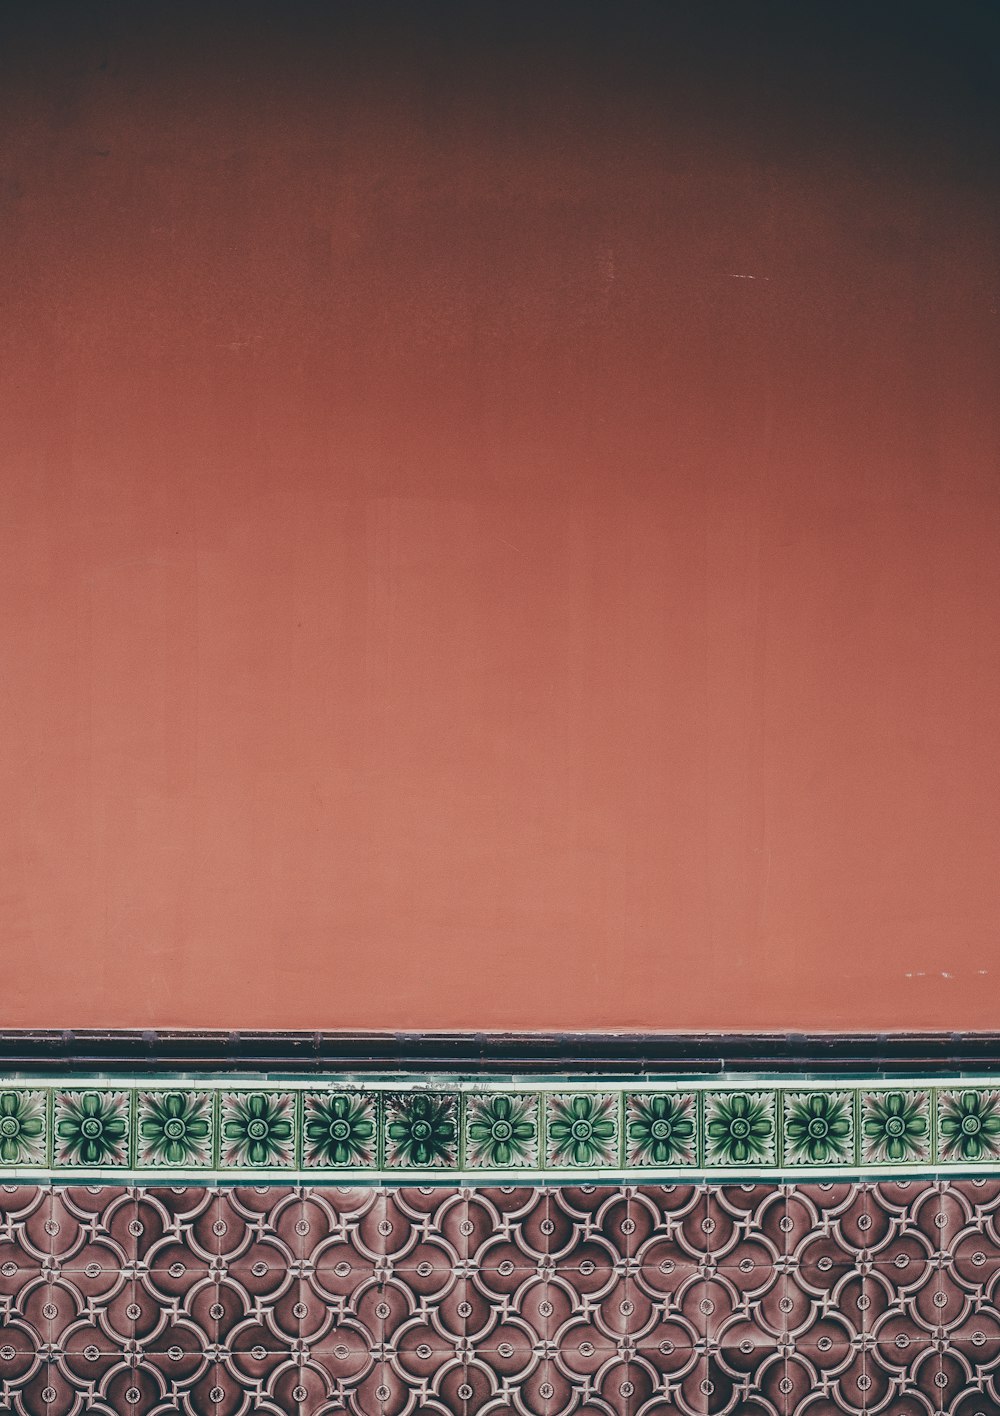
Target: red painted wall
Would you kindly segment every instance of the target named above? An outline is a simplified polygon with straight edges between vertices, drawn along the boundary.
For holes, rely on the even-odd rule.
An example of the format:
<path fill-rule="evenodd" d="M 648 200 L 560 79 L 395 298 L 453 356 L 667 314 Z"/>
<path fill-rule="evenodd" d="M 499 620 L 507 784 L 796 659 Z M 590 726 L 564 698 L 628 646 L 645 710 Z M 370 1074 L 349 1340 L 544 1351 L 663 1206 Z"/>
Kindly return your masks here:
<path fill-rule="evenodd" d="M 0 54 L 2 362 L 0 469 L 0 1024 L 80 1026 L 847 1028 L 996 1027 L 1000 963 L 1000 540 L 996 113 L 985 7 L 539 6 L 35 5 L 6 5 Z"/>

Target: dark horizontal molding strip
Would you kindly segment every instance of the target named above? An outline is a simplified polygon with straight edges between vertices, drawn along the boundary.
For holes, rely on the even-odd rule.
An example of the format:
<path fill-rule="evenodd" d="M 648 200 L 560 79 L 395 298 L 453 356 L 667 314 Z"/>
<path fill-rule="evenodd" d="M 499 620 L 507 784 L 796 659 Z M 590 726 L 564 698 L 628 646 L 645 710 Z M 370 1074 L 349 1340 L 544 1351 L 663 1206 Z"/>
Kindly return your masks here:
<path fill-rule="evenodd" d="M 412 1071 L 467 1073 L 556 1074 L 583 1068 L 606 1074 L 708 1075 L 741 1072 L 847 1074 L 857 1071 L 944 1073 L 1000 1068 L 1000 1032 L 828 1033 L 685 1033 L 317 1032 L 157 1030 L 0 1030 L 0 1071 L 60 1074 L 70 1070 L 141 1070 L 324 1073 L 328 1072 L 389 1073 Z"/>

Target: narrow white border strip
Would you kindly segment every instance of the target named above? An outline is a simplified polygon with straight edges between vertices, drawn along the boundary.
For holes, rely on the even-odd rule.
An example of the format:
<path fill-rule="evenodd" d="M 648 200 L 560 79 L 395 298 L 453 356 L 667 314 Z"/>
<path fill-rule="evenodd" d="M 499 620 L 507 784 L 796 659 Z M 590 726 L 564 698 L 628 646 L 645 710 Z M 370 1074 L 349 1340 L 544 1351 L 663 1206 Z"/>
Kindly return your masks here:
<path fill-rule="evenodd" d="M 329 1073 L 288 1077 L 278 1073 L 203 1075 L 196 1073 L 89 1073 L 58 1076 L 22 1074 L 0 1078 L 0 1090 L 65 1090 L 80 1091 L 112 1089 L 162 1091 L 177 1087 L 194 1090 L 255 1091 L 259 1090 L 304 1091 L 341 1090 L 485 1093 L 518 1091 L 562 1093 L 587 1091 L 632 1093 L 709 1091 L 718 1092 L 743 1092 L 763 1089 L 790 1092 L 918 1089 L 939 1090 L 987 1088 L 1000 1091 L 1000 1073 L 952 1076 L 861 1074 L 815 1077 L 808 1074 L 721 1073 L 706 1077 L 614 1075 L 576 1077 L 571 1074 L 508 1077 L 504 1075 L 474 1076 L 444 1073 L 371 1077 L 360 1073 Z"/>

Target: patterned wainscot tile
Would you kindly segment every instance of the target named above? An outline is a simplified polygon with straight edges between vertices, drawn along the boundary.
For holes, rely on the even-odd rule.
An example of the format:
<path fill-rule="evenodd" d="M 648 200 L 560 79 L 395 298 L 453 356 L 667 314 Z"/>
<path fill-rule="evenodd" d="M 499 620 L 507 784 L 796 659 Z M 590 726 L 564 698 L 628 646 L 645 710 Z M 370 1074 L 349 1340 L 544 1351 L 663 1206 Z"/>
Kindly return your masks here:
<path fill-rule="evenodd" d="M 5 1165 L 23 1166 L 44 1164 L 47 1157 L 47 1094 L 41 1090 L 0 1090 L 0 1161 Z"/>
<path fill-rule="evenodd" d="M 371 1169 L 377 1164 L 377 1094 L 344 1091 L 334 1092 L 306 1093 L 304 1100 L 303 1133 L 303 1165 L 310 1168 L 343 1169 Z"/>
<path fill-rule="evenodd" d="M 129 1158 L 129 1130 L 130 1098 L 128 1093 L 115 1090 L 67 1090 L 56 1093 L 54 1105 L 54 1156 L 57 1164 L 86 1168 L 127 1166 Z"/>
<path fill-rule="evenodd" d="M 928 1091 L 920 1090 L 893 1089 L 863 1092 L 861 1102 L 861 1158 L 863 1163 L 894 1163 L 899 1164 L 928 1163 L 931 1159 L 930 1096 Z"/>
<path fill-rule="evenodd" d="M 223 1166 L 253 1169 L 291 1168 L 295 1163 L 295 1096 L 286 1093 L 258 1090 L 225 1093 L 221 1098 L 220 1124 L 221 1136 L 221 1160 Z"/>
<path fill-rule="evenodd" d="M 814 1091 L 787 1091 L 782 1094 L 784 1153 L 785 1164 L 792 1166 L 826 1166 L 852 1164 L 855 1157 L 854 1092 L 818 1089 Z"/>
<path fill-rule="evenodd" d="M 817 1183 L 815 1172 L 780 1181 L 683 1183 L 591 1185 L 579 1171 L 544 1186 L 498 1184 L 495 1172 L 460 1197 L 404 1174 L 380 1189 L 325 1183 L 297 1196 L 284 1174 L 210 1193 L 204 1186 L 123 1185 L 117 1171 L 55 1187 L 22 1182 L 0 1186 L 0 1405 L 5 1416 L 250 1416 L 250 1412 L 302 1416 L 476 1416 L 709 1416 L 999 1416 L 1000 1324 L 994 1302 L 1000 1186 L 995 1176 L 950 1181 L 935 1175 L 875 1188 L 868 1182 Z M 961 1221 L 940 1264 L 927 1252 L 946 1237 L 934 1221 L 949 1214 Z M 392 1266 L 379 1256 L 384 1228 L 391 1230 Z M 136 1278 L 139 1232 L 152 1241 Z"/>
<path fill-rule="evenodd" d="M 137 1162 L 140 1166 L 184 1168 L 210 1167 L 214 1159 L 213 1095 L 209 1092 L 175 1090 L 140 1092 L 137 1099 Z"/>
<path fill-rule="evenodd" d="M 660 1167 L 691 1166 L 697 1164 L 697 1099 L 694 1093 L 659 1092 L 650 1094 L 629 1094 L 626 1098 L 626 1164 L 638 1167 Z"/>
<path fill-rule="evenodd" d="M 546 1107 L 546 1145 L 548 1164 L 555 1168 L 597 1168 L 617 1165 L 619 1161 L 619 1094 L 587 1092 L 576 1094 L 557 1094 L 548 1096 Z"/>
<path fill-rule="evenodd" d="M 770 1091 L 707 1092 L 705 1099 L 706 1164 L 713 1166 L 763 1166 L 776 1164 L 775 1093 Z"/>
<path fill-rule="evenodd" d="M 537 1166 L 538 1160 L 538 1124 L 539 1098 L 536 1094 L 491 1092 L 483 1095 L 468 1095 L 465 1100 L 464 1129 L 465 1159 L 468 1167 L 503 1169 Z"/>
<path fill-rule="evenodd" d="M 991 1089 L 985 1090 L 956 1089 L 939 1091 L 937 1099 L 938 1156 L 942 1161 L 976 1163 L 989 1162 L 1000 1156 L 1000 1091 Z"/>
<path fill-rule="evenodd" d="M 387 1095 L 385 1103 L 385 1135 L 384 1150 L 386 1166 L 392 1168 L 426 1169 L 456 1167 L 458 1157 L 458 1098 L 454 1095 L 413 1091 Z"/>

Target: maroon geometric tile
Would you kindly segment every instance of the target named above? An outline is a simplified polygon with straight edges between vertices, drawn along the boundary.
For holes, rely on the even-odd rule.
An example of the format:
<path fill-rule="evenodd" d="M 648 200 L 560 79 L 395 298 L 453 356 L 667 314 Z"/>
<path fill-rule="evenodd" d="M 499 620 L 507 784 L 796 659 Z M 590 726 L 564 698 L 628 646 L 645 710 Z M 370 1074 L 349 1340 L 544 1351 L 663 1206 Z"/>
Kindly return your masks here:
<path fill-rule="evenodd" d="M 542 1243 L 541 1253 L 561 1266 L 572 1270 L 602 1254 L 606 1263 L 612 1266 L 621 1255 L 621 1243 L 627 1236 L 620 1231 L 628 1216 L 628 1201 L 623 1191 L 608 1186 L 580 1185 L 550 1190 L 543 1194 L 543 1216 L 537 1228 L 536 1242 Z"/>
<path fill-rule="evenodd" d="M 771 1334 L 761 1329 L 752 1315 L 746 1318 L 739 1318 L 727 1325 L 719 1337 L 717 1346 L 713 1343 L 709 1353 L 713 1363 L 713 1370 L 725 1378 L 727 1387 L 731 1383 L 742 1404 L 754 1399 L 774 1402 L 779 1410 L 783 1410 L 788 1392 L 785 1387 L 787 1372 L 786 1351 Z"/>
<path fill-rule="evenodd" d="M 759 1245 L 766 1246 L 775 1257 L 788 1251 L 788 1235 L 790 1226 L 787 1188 L 781 1186 L 745 1183 L 710 1187 L 706 1195 L 708 1249 L 717 1265 L 726 1265 L 734 1251 L 750 1236 Z"/>
<path fill-rule="evenodd" d="M 21 1416 L 71 1416 L 79 1406 L 79 1397 L 55 1363 L 49 1362 L 41 1364 L 24 1385 L 13 1396 L 11 1410 Z"/>
<path fill-rule="evenodd" d="M 658 1411 L 768 1413 L 888 1412 L 895 1416 L 999 1414 L 1000 1353 L 998 1195 L 988 1182 L 920 1182 L 869 1185 L 565 1187 L 467 1189 L 330 1187 L 8 1187 L 0 1192 L 0 1410 L 125 1413 L 178 1409 L 194 1416 L 256 1411 L 321 1416 L 333 1410 L 396 1416 L 419 1410 L 468 1416 L 514 1407 L 524 1412 L 651 1416 Z"/>
<path fill-rule="evenodd" d="M 952 1409 L 951 1416 L 1000 1416 L 1000 1396 L 988 1385 L 981 1389 L 978 1384 L 974 1385 L 957 1399 Z"/>
<path fill-rule="evenodd" d="M 346 1405 L 349 1396 L 370 1376 L 377 1363 L 373 1355 L 374 1337 L 356 1321 L 345 1320 L 329 1327 L 319 1339 L 308 1344 L 303 1377 L 309 1391 L 308 1401 L 316 1408 L 321 1400 Z"/>
<path fill-rule="evenodd" d="M 966 1207 L 973 1219 L 984 1218 L 989 1215 L 996 1215 L 1000 1210 L 1000 1180 L 986 1176 L 962 1180 L 949 1180 L 948 1188 Z"/>
<path fill-rule="evenodd" d="M 203 1371 L 209 1359 L 204 1354 L 205 1343 L 203 1333 L 192 1324 L 183 1320 L 166 1322 L 141 1345 L 141 1365 L 153 1371 L 164 1390 L 176 1393 L 190 1388 Z"/>
<path fill-rule="evenodd" d="M 619 1357 L 608 1362 L 591 1377 L 574 1383 L 574 1393 L 581 1408 L 608 1411 L 617 1416 L 628 1416 L 631 1412 L 639 1410 L 648 1398 L 649 1389 L 647 1373 L 638 1363 L 625 1357 Z"/>
<path fill-rule="evenodd" d="M 992 1221 L 981 1220 L 965 1230 L 957 1239 L 949 1256 L 949 1268 L 955 1282 L 959 1284 L 977 1301 L 995 1301 L 1000 1283 L 1000 1243 L 995 1236 Z"/>
<path fill-rule="evenodd" d="M 689 1187 L 643 1187 L 634 1194 L 633 1206 L 638 1232 L 645 1236 L 636 1247 L 634 1262 L 634 1283 L 637 1305 L 642 1294 L 655 1325 L 679 1323 L 693 1331 L 691 1313 L 698 1300 L 694 1290 L 700 1287 L 707 1274 L 702 1221 L 706 1216 L 705 1193 Z M 638 1310 L 632 1331 L 638 1333 L 644 1331 L 642 1310 Z M 655 1221 L 649 1230 L 644 1219 L 648 1215 Z"/>
<path fill-rule="evenodd" d="M 693 1372 L 681 1382 L 678 1394 L 678 1405 L 692 1413 L 701 1413 L 705 1416 L 721 1416 L 739 1410 L 745 1404 L 743 1399 L 744 1393 L 738 1381 L 732 1377 L 719 1360 L 718 1354 L 710 1355 L 699 1355 Z"/>
<path fill-rule="evenodd" d="M 473 1194 L 476 1204 L 481 1207 L 493 1230 L 501 1228 L 508 1237 L 515 1242 L 519 1241 L 521 1222 L 535 1211 L 539 1198 L 539 1189 L 531 1186 L 506 1185 L 502 1186 L 477 1186 Z"/>
<path fill-rule="evenodd" d="M 885 1285 L 901 1298 L 905 1297 L 911 1300 L 931 1281 L 934 1273 L 940 1266 L 940 1258 L 936 1258 L 932 1243 L 922 1229 L 913 1228 L 893 1233 L 872 1257 L 871 1270 L 880 1275 Z"/>
<path fill-rule="evenodd" d="M 633 1351 L 635 1366 L 645 1374 L 645 1384 L 666 1403 L 671 1402 L 683 1381 L 691 1375 L 700 1360 L 698 1328 L 682 1316 L 667 1316 L 660 1310 L 654 1308 L 652 1319 L 645 1327 L 630 1334 L 630 1345 Z"/>
<path fill-rule="evenodd" d="M 954 1351 L 978 1373 L 996 1372 L 1000 1367 L 1000 1315 L 992 1304 L 974 1305 L 972 1310 L 964 1321 L 950 1331 L 947 1338 L 947 1347 Z"/>
<path fill-rule="evenodd" d="M 671 1182 L 662 1184 L 639 1184 L 633 1187 L 633 1193 L 647 1203 L 657 1218 L 658 1223 L 677 1222 L 699 1204 L 704 1194 L 704 1185 L 693 1183 L 681 1183 Z"/>

